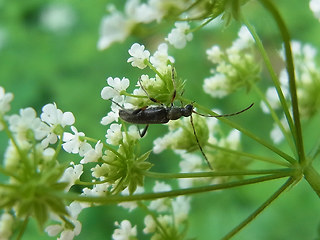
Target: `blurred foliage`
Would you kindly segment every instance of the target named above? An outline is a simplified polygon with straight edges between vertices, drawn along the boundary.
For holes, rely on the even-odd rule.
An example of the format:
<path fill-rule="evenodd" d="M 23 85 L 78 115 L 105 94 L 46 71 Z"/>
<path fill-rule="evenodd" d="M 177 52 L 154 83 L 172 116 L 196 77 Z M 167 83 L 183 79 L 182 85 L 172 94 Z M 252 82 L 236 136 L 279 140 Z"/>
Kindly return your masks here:
<path fill-rule="evenodd" d="M 18 109 L 32 106 L 39 112 L 46 103 L 55 102 L 62 111 L 72 111 L 76 118 L 76 127 L 88 136 L 102 139 L 107 129 L 98 123 L 109 110 L 109 103 L 101 99 L 100 91 L 106 84 L 105 80 L 108 76 L 127 77 L 135 82 L 143 72 L 133 68 L 127 63 L 128 51 L 133 42 L 143 43 L 152 52 L 167 34 L 169 27 L 153 36 L 132 37 L 122 44 L 116 44 L 101 53 L 97 50 L 96 45 L 99 35 L 100 22 L 105 13 L 105 8 L 108 1 L 44 0 L 0 0 L 0 85 L 4 86 L 7 92 L 13 92 L 15 96 L 11 112 L 17 113 Z M 318 198 L 303 182 L 299 187 L 285 194 L 234 239 L 316 239 L 317 229 L 320 223 Z M 196 236 L 200 239 L 215 239 L 228 231 L 256 208 L 276 188 L 282 183 L 277 181 L 274 183 L 262 184 L 205 195 L 195 195 L 190 227 L 191 236 Z M 183 50 L 170 49 L 170 54 L 175 57 L 178 75 L 187 80 L 185 96 L 209 107 L 222 109 L 222 112 L 231 112 L 257 100 L 256 96 L 242 92 L 222 100 L 214 100 L 202 92 L 203 79 L 209 75 L 210 64 L 206 59 L 205 50 L 214 44 L 229 46 L 237 33 L 240 23 L 233 23 L 226 30 L 222 27 L 210 28 L 195 34 L 193 41 Z M 124 210 L 111 205 L 83 211 L 80 217 L 83 223 L 82 233 L 75 239 L 111 239 L 114 221 L 126 218 L 137 224 L 141 233 L 143 220 L 142 212 L 138 210 L 136 214 L 129 214 Z M 276 1 L 291 32 L 293 38 L 320 47 L 318 36 L 320 25 L 313 17 L 308 8 L 308 1 L 294 0 Z M 249 3 L 242 10 L 256 28 L 271 56 L 277 62 L 277 52 L 281 45 L 279 35 L 274 26 L 274 22 L 257 2 Z M 66 27 L 55 29 L 43 20 L 43 16 L 50 7 L 62 7 L 68 9 Z M 267 134 L 271 127 L 268 117 L 258 121 L 253 112 L 236 119 L 262 136 Z M 151 156 L 152 161 L 156 164 L 155 171 L 174 171 L 178 163 L 178 159 L 166 151 L 164 154 Z M 146 139 L 142 139 L 142 147 L 149 150 L 152 145 L 152 140 L 161 135 L 166 128 L 162 126 L 151 126 Z M 44 234 L 39 233 L 32 221 L 24 239 L 51 239 Z M 3 155 L 7 140 L 0 132 L 0 154 Z M 313 127 L 318 125 L 319 118 L 315 119 L 305 129 L 311 136 Z M 254 149 L 248 141 L 244 148 L 256 152 L 265 149 Z M 268 74 L 260 85 L 269 85 Z M 253 111 L 261 112 L 257 103 Z M 310 136 L 312 142 L 316 137 Z"/>

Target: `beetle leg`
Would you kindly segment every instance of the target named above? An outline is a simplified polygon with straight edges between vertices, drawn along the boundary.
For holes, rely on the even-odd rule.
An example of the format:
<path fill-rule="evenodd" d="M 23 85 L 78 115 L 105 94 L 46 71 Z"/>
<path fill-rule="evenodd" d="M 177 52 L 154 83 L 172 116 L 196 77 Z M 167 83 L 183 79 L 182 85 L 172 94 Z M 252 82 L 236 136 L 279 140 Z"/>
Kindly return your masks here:
<path fill-rule="evenodd" d="M 173 105 L 173 103 L 176 97 L 176 91 L 175 76 L 175 69 L 172 65 L 171 78 L 173 84 L 174 90 L 171 100 L 171 108 Z"/>
<path fill-rule="evenodd" d="M 148 93 L 143 86 L 141 80 L 141 78 L 139 78 L 139 84 L 141 88 L 146 94 L 147 96 L 151 101 L 162 105 L 162 103 L 154 98 L 150 97 Z"/>
<path fill-rule="evenodd" d="M 146 106 L 141 108 L 140 108 L 133 111 L 132 114 L 138 114 L 139 112 L 143 111 L 148 107 Z"/>
<path fill-rule="evenodd" d="M 142 139 L 145 135 L 149 126 L 148 123 L 142 131 L 141 133 L 139 128 L 139 134 Z"/>

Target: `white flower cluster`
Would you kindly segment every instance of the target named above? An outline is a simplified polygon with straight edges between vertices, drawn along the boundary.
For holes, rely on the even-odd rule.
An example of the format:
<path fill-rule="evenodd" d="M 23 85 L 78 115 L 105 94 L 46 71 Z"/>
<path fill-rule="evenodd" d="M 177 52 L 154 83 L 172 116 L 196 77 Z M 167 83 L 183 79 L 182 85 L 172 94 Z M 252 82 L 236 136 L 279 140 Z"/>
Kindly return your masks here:
<path fill-rule="evenodd" d="M 231 47 L 224 52 L 216 45 L 215 45 L 206 51 L 208 58 L 216 66 L 215 70 L 212 70 L 213 75 L 204 80 L 203 88 L 205 92 L 213 97 L 220 98 L 224 97 L 240 88 L 244 87 L 248 90 L 251 84 L 255 82 L 259 79 L 260 65 L 255 61 L 252 49 L 254 41 L 246 27 L 242 26 L 239 31 L 238 38 L 233 43 Z"/>
<path fill-rule="evenodd" d="M 292 41 L 291 44 L 295 66 L 296 85 L 300 112 L 302 118 L 309 118 L 315 114 L 320 107 L 320 98 L 319 94 L 320 88 L 320 73 L 319 68 L 316 64 L 316 54 L 317 52 L 315 48 L 309 44 L 303 44 L 297 41 Z M 275 87 L 269 87 L 266 92 L 266 98 L 271 108 L 274 110 L 280 109 L 281 105 Z M 282 92 L 290 106 L 289 100 L 290 98 L 289 91 L 289 81 L 286 69 L 282 69 L 279 76 Z M 271 137 L 276 144 L 282 141 L 284 137 L 278 125 L 275 124 L 273 129 L 271 132 Z M 270 110 L 264 102 L 261 102 L 262 111 L 269 114 Z M 280 120 L 283 127 L 288 130 L 288 125 L 284 117 Z M 280 54 L 284 61 L 285 60 L 284 51 L 283 48 Z"/>
<path fill-rule="evenodd" d="M 311 0 L 309 3 L 310 10 L 312 11 L 316 19 L 317 18 L 320 22 L 320 0 Z"/>
<path fill-rule="evenodd" d="M 100 38 L 98 42 L 98 49 L 105 49 L 109 47 L 112 43 L 124 41 L 133 31 L 137 24 L 143 24 L 150 23 L 154 21 L 161 21 L 169 12 L 173 10 L 177 11 L 186 9 L 192 1 L 172 0 L 150 0 L 141 4 L 139 0 L 127 0 L 124 9 L 124 13 L 123 13 L 116 9 L 113 5 L 109 5 L 108 8 L 110 14 L 103 18 L 100 29 Z"/>
<path fill-rule="evenodd" d="M 172 77 L 172 65 L 174 62 L 174 58 L 168 55 L 168 45 L 164 43 L 159 44 L 157 51 L 151 56 L 149 51 L 144 48 L 146 47 L 135 42 L 128 51 L 130 55 L 128 62 L 130 62 L 132 66 L 140 69 L 144 69 L 148 66 L 155 71 L 156 75 L 154 78 L 144 74 L 140 77 L 136 85 L 138 88 L 134 89 L 132 94 L 127 93 L 126 91 L 129 86 L 129 79 L 125 78 L 125 77 L 121 79 L 117 77 L 116 78 L 108 77 L 107 80 L 108 86 L 104 87 L 101 92 L 101 97 L 106 100 L 112 100 L 111 112 L 101 120 L 102 125 L 107 125 L 113 122 L 118 122 L 119 118 L 119 109 L 122 107 L 127 109 L 132 108 L 137 108 L 147 106 L 154 104 L 148 97 L 147 95 L 164 103 L 170 103 L 174 90 L 181 91 L 181 83 L 177 79 L 174 87 L 171 77 Z M 159 93 L 161 97 L 158 98 Z"/>
<path fill-rule="evenodd" d="M 44 218 L 36 218 L 41 226 L 49 215 L 52 220 L 60 221 L 62 225 L 53 225 L 48 227 L 47 231 L 50 236 L 58 235 L 60 232 L 60 239 L 65 239 L 70 240 L 80 233 L 81 229 L 81 224 L 77 218 L 83 207 L 74 201 L 69 207 L 65 208 L 61 200 L 52 194 L 59 189 L 60 191 L 67 192 L 79 179 L 83 172 L 83 167 L 81 164 L 75 165 L 71 162 L 71 167 L 66 168 L 65 165 L 58 162 L 57 156 L 60 147 L 54 148 L 55 143 L 66 151 L 72 153 L 84 153 L 90 149 L 89 144 L 85 144 L 81 138 L 85 135 L 77 132 L 76 128 L 72 126 L 75 122 L 75 118 L 71 112 L 67 112 L 63 113 L 55 104 L 48 104 L 43 107 L 40 117 L 37 117 L 36 111 L 32 108 L 20 109 L 19 114 L 8 115 L 7 113 L 10 109 L 10 103 L 13 98 L 12 93 L 5 93 L 4 89 L 0 86 L 0 122 L 1 130 L 5 130 L 10 133 L 10 140 L 4 158 L 4 167 L 11 180 L 7 184 L 15 183 L 15 187 L 5 192 L 1 203 L 10 202 L 10 208 L 15 214 L 15 218 L 4 212 L 1 217 L 1 222 L 9 228 L 5 231 L 0 228 L 0 234 L 4 239 L 8 239 L 12 229 L 9 225 L 13 222 L 25 218 L 25 209 L 31 204 L 29 215 L 40 216 L 44 216 Z M 65 132 L 64 127 L 70 126 L 75 135 Z M 28 193 L 28 197 L 25 197 L 25 191 L 32 188 L 36 192 Z M 73 227 L 67 224 L 68 221 L 73 224 Z M 38 201 L 40 196 L 43 201 Z M 19 189 L 20 183 L 23 187 Z M 56 187 L 60 184 L 59 188 Z"/>
<path fill-rule="evenodd" d="M 187 226 L 188 218 L 188 214 L 190 210 L 190 197 L 180 196 L 174 199 L 166 198 L 158 199 L 150 202 L 149 205 L 146 205 L 149 213 L 152 212 L 153 214 L 147 214 L 144 220 L 145 227 L 143 230 L 144 234 L 152 234 L 151 239 L 163 239 L 166 237 L 172 239 L 180 233 L 184 231 Z M 117 221 L 115 224 L 118 228 L 114 232 L 112 236 L 114 240 L 125 239 L 137 239 L 137 226 L 132 227 L 131 223 L 127 220 L 123 220 L 120 224 Z M 153 192 L 157 193 L 170 191 L 172 190 L 171 186 L 165 183 L 156 181 L 155 185 L 153 188 Z M 132 211 L 132 204 L 126 205 L 121 204 L 121 206 L 128 208 Z"/>
<path fill-rule="evenodd" d="M 188 16 L 192 17 L 203 16 L 205 7 L 201 4 L 196 4 L 191 0 L 151 0 L 141 3 L 140 0 L 127 0 L 124 8 L 124 12 L 119 11 L 112 5 L 107 6 L 109 14 L 102 19 L 100 30 L 100 37 L 97 45 L 100 50 L 108 48 L 112 43 L 124 41 L 131 33 L 133 33 L 139 24 L 149 24 L 156 21 L 158 23 L 167 17 L 174 20 L 172 14 L 177 14 L 177 19 L 182 19 Z M 180 22 L 178 21 L 166 39 L 170 44 L 179 49 L 184 48 L 187 42 L 192 40 L 193 36 L 190 30 L 190 25 L 186 22 Z M 189 13 L 185 13 L 186 10 Z"/>

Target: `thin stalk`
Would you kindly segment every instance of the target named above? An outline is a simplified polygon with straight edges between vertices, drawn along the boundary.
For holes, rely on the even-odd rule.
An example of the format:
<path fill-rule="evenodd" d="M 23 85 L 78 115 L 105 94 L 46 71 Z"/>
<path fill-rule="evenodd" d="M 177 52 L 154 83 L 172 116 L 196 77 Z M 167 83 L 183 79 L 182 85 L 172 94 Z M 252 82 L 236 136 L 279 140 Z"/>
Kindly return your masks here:
<path fill-rule="evenodd" d="M 284 127 L 276 113 L 268 101 L 265 96 L 257 86 L 256 84 L 251 84 L 251 85 L 256 92 L 267 106 L 273 119 L 276 123 L 280 129 L 286 140 L 293 153 L 296 154 L 295 147 L 291 137 L 290 136 L 287 131 Z M 289 124 L 289 127 L 291 130 L 290 126 Z M 288 108 L 287 109 L 288 111 Z M 290 117 L 291 119 L 291 116 Z M 291 120 L 292 122 L 292 119 Z M 288 123 L 288 120 L 287 121 Z M 292 134 L 292 131 L 291 132 Z"/>
<path fill-rule="evenodd" d="M 194 188 L 179 189 L 165 192 L 153 193 L 148 193 L 140 194 L 125 196 L 118 196 L 116 195 L 104 197 L 100 197 L 80 196 L 74 193 L 61 193 L 59 192 L 55 194 L 66 200 L 76 200 L 76 201 L 106 204 L 116 204 L 122 202 L 134 201 L 149 200 L 153 200 L 161 198 L 170 197 L 177 197 L 177 196 L 193 194 L 214 191 L 218 190 L 231 188 L 257 183 L 273 180 L 281 178 L 288 177 L 288 173 L 278 173 L 265 176 L 247 179 L 229 182 L 228 183 L 216 184 L 207 186 L 193 187 Z"/>
<path fill-rule="evenodd" d="M 267 207 L 276 199 L 280 196 L 280 194 L 284 192 L 290 185 L 294 183 L 294 178 L 289 178 L 280 188 L 257 209 L 249 216 L 243 221 L 235 228 L 230 232 L 222 238 L 222 240 L 226 240 L 229 239 L 235 235 L 247 225 L 252 221 Z"/>
<path fill-rule="evenodd" d="M 264 139 L 260 138 L 248 130 L 244 128 L 232 121 L 225 118 L 219 118 L 219 120 L 238 130 L 244 134 L 272 151 L 282 157 L 282 158 L 290 163 L 295 164 L 296 160 L 287 154 L 285 153 L 275 146 L 272 145 L 265 141 Z M 215 113 L 208 109 L 198 104 L 194 103 L 193 104 L 194 106 L 203 111 L 211 115 L 215 115 Z M 193 102 L 190 100 L 180 96 L 176 98 L 178 98 L 183 102 Z"/>
<path fill-rule="evenodd" d="M 224 176 L 236 176 L 257 175 L 263 175 L 281 173 L 286 173 L 288 177 L 289 176 L 293 176 L 296 172 L 296 170 L 291 168 L 287 168 L 283 169 L 274 169 L 258 170 L 254 170 L 232 171 L 225 171 L 205 172 L 183 173 L 167 173 L 149 172 L 151 171 L 146 172 L 142 172 L 143 175 L 147 177 L 158 178 L 166 179 L 187 178 L 208 178 Z"/>
<path fill-rule="evenodd" d="M 141 202 L 138 202 L 138 206 L 148 213 L 150 215 L 151 215 L 156 224 L 156 225 L 166 238 L 163 239 L 169 239 L 170 236 L 169 235 L 166 230 L 158 219 L 155 213 L 149 210 L 146 206 L 146 205 Z"/>
<path fill-rule="evenodd" d="M 0 166 L 0 174 L 2 174 L 6 176 L 14 178 L 19 181 L 21 182 L 22 180 L 22 178 L 21 178 L 15 174 L 10 171 L 7 170 Z"/>
<path fill-rule="evenodd" d="M 208 143 L 207 146 L 227 153 L 237 155 L 235 156 L 240 156 L 255 160 L 257 160 L 261 161 L 275 164 L 287 167 L 290 167 L 290 164 L 287 162 L 283 162 L 270 158 L 253 154 L 248 153 L 240 151 L 234 150 L 227 148 L 222 147 L 212 144 Z"/>
<path fill-rule="evenodd" d="M 243 17 L 242 19 L 244 23 L 247 27 L 254 39 L 261 54 L 266 66 L 268 70 L 277 92 L 281 105 L 288 123 L 290 130 L 291 133 L 294 139 L 296 138 L 296 134 L 292 117 L 291 116 L 288 105 L 283 93 L 278 79 L 276 73 L 275 73 L 271 63 L 270 59 L 267 54 L 267 53 L 264 48 L 261 40 L 255 30 L 253 26 Z M 273 110 L 270 106 L 269 108 L 272 115 Z M 290 140 L 289 142 L 287 138 L 287 141 L 291 147 Z M 284 134 L 286 133 L 282 131 Z M 281 129 L 280 125 L 279 126 Z"/>
<path fill-rule="evenodd" d="M 293 59 L 290 43 L 291 39 L 287 28 L 279 12 L 271 1 L 267 0 L 259 0 L 263 5 L 272 15 L 275 20 L 281 34 L 284 43 L 286 66 L 289 78 L 289 85 L 293 115 L 294 124 L 295 128 L 295 142 L 297 149 L 300 163 L 305 163 L 306 159 L 305 157 L 304 146 L 303 142 L 302 133 L 298 103 L 296 84 Z"/>
<path fill-rule="evenodd" d="M 22 226 L 16 239 L 16 240 L 20 240 L 22 238 L 28 224 L 29 218 L 29 216 L 26 216 L 23 222 Z"/>
<path fill-rule="evenodd" d="M 88 182 L 85 182 L 80 180 L 76 180 L 75 182 L 75 186 L 76 185 L 91 186 L 105 183 L 109 181 L 109 179 L 101 181 Z"/>

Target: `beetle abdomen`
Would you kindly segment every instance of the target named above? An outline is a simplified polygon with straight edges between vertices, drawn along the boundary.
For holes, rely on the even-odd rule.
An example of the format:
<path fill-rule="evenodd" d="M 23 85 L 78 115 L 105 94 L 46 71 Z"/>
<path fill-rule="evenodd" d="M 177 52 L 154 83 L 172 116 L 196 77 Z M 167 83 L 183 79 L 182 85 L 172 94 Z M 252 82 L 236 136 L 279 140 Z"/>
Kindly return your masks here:
<path fill-rule="evenodd" d="M 166 123 L 171 119 L 168 119 L 168 109 L 163 107 L 150 107 L 152 108 L 140 109 L 123 109 L 119 110 L 119 115 L 121 119 L 129 123 L 138 124 L 157 124 Z"/>

